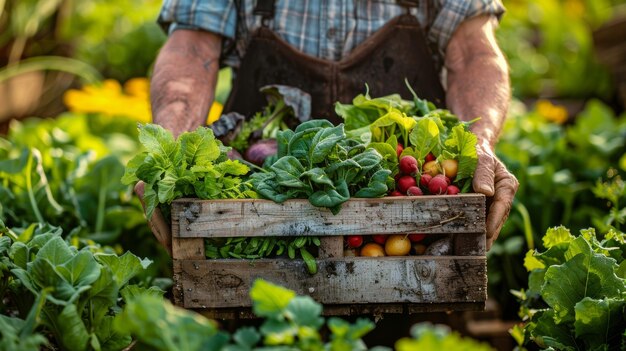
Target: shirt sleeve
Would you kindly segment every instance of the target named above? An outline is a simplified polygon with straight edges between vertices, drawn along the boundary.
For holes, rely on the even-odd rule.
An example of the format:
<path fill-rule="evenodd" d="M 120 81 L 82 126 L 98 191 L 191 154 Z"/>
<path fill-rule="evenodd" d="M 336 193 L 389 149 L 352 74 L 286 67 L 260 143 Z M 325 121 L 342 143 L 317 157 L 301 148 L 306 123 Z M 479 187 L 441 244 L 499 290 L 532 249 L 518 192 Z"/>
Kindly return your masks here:
<path fill-rule="evenodd" d="M 191 29 L 196 30 L 201 29 L 218 34 L 230 39 L 234 39 L 236 28 L 236 9 L 233 0 L 164 0 L 158 19 L 158 22 L 166 33 L 171 33 L 177 29 Z"/>
<path fill-rule="evenodd" d="M 445 53 L 449 41 L 458 26 L 465 20 L 476 16 L 488 14 L 496 17 L 500 19 L 505 10 L 501 0 L 439 0 L 440 8 L 431 25 L 429 32 L 429 39 L 437 44 L 441 53 Z"/>

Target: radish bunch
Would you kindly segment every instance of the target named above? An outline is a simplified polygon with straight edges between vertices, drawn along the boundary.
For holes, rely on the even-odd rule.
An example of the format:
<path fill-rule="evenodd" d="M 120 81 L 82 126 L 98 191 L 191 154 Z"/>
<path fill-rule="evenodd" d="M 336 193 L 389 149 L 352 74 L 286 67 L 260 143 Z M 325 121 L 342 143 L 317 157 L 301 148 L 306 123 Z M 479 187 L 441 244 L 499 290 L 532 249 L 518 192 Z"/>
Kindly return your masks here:
<path fill-rule="evenodd" d="M 409 155 L 402 156 L 399 161 L 399 172 L 396 178 L 396 189 L 389 194 L 392 196 L 420 196 L 425 194 L 438 195 L 454 195 L 460 193 L 460 189 L 450 181 L 456 176 L 458 165 L 457 160 L 445 160 L 439 163 L 431 153 L 426 158 L 421 170 L 418 162 L 413 156 Z"/>

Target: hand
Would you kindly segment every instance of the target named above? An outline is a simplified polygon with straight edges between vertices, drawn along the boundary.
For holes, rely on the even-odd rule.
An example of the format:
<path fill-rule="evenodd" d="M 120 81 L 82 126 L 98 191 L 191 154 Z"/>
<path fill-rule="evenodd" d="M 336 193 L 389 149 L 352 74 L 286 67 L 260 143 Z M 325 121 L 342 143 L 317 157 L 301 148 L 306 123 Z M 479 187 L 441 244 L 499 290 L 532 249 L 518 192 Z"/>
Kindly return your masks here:
<path fill-rule="evenodd" d="M 487 237 L 486 246 L 488 251 L 496 239 L 509 214 L 515 194 L 519 186 L 517 179 L 508 171 L 504 165 L 495 155 L 489 143 L 485 142 L 480 142 L 477 146 L 478 158 L 478 164 L 474 175 L 473 184 L 474 191 L 481 193 L 489 197 L 488 204 L 486 227 Z"/>
<path fill-rule="evenodd" d="M 172 240 L 171 229 L 167 223 L 161 211 L 156 207 L 152 215 L 152 218 L 148 219 L 148 223 L 151 230 L 153 234 L 159 242 L 167 251 L 171 257 L 172 253 Z M 143 199 L 145 182 L 139 181 L 134 188 L 135 193 L 137 194 L 141 202 L 143 208 L 145 213 L 145 205 Z"/>

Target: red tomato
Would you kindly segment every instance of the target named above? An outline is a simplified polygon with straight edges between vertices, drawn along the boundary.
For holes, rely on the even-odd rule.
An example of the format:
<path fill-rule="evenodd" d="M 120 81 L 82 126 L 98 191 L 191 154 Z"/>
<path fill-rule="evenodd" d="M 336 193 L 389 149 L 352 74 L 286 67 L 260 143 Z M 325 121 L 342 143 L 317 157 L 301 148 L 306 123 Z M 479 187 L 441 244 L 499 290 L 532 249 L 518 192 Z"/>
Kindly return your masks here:
<path fill-rule="evenodd" d="M 383 246 L 387 239 L 387 235 L 381 234 L 377 234 L 379 235 L 373 235 L 372 237 L 373 241 Z"/>
<path fill-rule="evenodd" d="M 346 240 L 348 247 L 355 248 L 356 248 L 360 247 L 363 243 L 363 239 L 362 235 L 351 235 L 346 238 Z"/>
<path fill-rule="evenodd" d="M 409 234 L 408 237 L 411 242 L 418 242 L 422 241 L 425 237 L 427 235 L 423 234 L 419 234 L 415 233 L 416 234 Z"/>

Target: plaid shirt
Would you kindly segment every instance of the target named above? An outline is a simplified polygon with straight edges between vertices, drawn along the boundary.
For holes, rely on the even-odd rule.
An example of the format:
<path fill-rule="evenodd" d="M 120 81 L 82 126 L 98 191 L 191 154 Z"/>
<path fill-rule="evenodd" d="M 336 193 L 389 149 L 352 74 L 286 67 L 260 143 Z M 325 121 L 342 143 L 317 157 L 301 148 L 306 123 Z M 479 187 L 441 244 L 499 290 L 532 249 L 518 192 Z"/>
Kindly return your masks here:
<path fill-rule="evenodd" d="M 390 20 L 406 11 L 396 0 L 277 0 L 275 8 L 275 16 L 268 26 L 288 43 L 305 54 L 329 60 L 340 60 L 366 39 Z M 225 64 L 236 67 L 244 53 L 252 32 L 261 25 L 261 17 L 253 14 L 256 0 L 242 0 L 238 11 L 233 0 L 164 0 L 158 22 L 171 33 L 177 29 L 201 29 L 222 35 L 226 40 L 222 57 Z M 483 14 L 488 14 L 500 17 L 505 10 L 500 0 L 427 0 L 429 13 L 426 19 L 425 2 L 421 0 L 419 8 L 411 8 L 411 12 L 427 30 L 427 38 L 432 45 L 437 47 L 443 56 L 450 38 L 462 20 Z"/>

